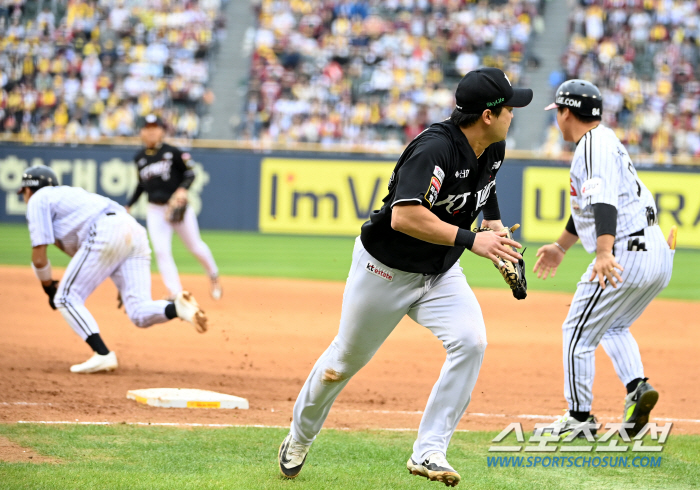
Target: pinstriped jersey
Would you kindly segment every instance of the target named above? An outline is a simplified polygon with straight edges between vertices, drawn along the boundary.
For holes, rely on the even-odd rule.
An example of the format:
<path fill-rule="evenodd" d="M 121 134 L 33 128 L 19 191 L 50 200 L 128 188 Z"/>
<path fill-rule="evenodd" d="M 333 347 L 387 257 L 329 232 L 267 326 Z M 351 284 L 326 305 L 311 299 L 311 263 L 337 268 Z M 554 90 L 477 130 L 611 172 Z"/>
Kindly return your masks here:
<path fill-rule="evenodd" d="M 621 240 L 655 222 L 656 208 L 653 196 L 640 179 L 627 151 L 613 131 L 601 124 L 584 135 L 577 145 L 570 170 L 570 200 L 572 215 L 576 231 L 587 253 L 595 253 L 597 238 L 592 204 L 603 203 L 617 207 L 617 224 L 615 241 Z"/>
<path fill-rule="evenodd" d="M 29 200 L 26 214 L 32 247 L 43 245 L 55 244 L 70 256 L 74 255 L 88 235 L 90 227 L 97 218 L 108 212 L 126 212 L 122 206 L 106 197 L 91 193 L 81 188 L 66 186 L 47 186 L 36 191 Z"/>

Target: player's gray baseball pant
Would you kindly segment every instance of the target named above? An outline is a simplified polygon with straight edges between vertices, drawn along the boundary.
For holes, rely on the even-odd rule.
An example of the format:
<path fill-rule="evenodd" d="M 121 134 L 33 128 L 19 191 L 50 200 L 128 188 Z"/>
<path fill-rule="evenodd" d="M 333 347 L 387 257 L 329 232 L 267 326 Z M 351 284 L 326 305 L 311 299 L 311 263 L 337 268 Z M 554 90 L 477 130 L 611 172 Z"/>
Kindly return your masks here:
<path fill-rule="evenodd" d="M 75 332 L 84 340 L 90 335 L 100 331 L 97 323 L 84 304 L 87 298 L 107 277 L 111 277 L 120 292 L 128 316 L 137 327 L 146 327 L 169 320 L 164 314 L 168 301 L 153 301 L 151 297 L 150 252 L 146 231 L 134 218 L 125 212 L 99 217 L 91 228 L 88 236 L 70 262 L 59 284 L 54 302 L 64 318 Z"/>
<path fill-rule="evenodd" d="M 600 287 L 597 279 L 589 281 L 595 258 L 579 281 L 567 318 L 563 325 L 563 358 L 565 379 L 564 390 L 570 409 L 576 411 L 590 411 L 593 397 L 592 388 L 595 371 L 595 350 L 600 342 L 610 357 L 619 378 L 625 385 L 635 379 L 645 377 L 639 348 L 628 328 L 643 312 L 648 305 L 668 284 L 671 277 L 674 251 L 670 249 L 658 225 L 646 228 L 644 239 L 647 251 L 628 251 L 626 238 L 615 243 L 615 257 L 624 270 L 621 276 L 624 281 L 615 288 L 608 284 L 604 290 Z"/>
<path fill-rule="evenodd" d="M 444 274 L 426 276 L 419 273 L 408 273 L 386 267 L 367 252 L 358 237 L 355 244 L 352 263 L 344 293 L 339 332 L 329 347 L 317 361 L 303 387 L 294 407 L 291 431 L 294 438 L 304 444 L 310 444 L 320 431 L 334 401 L 351 377 L 366 364 L 405 315 L 431 330 L 442 342 L 447 354 L 442 370 L 428 400 L 413 450 L 413 459 L 420 462 L 431 453 L 438 452 L 445 454 L 452 435 L 470 400 L 472 390 L 476 382 L 487 343 L 484 322 L 480 307 L 458 263 Z M 396 382 L 410 382 L 410 375 Z"/>

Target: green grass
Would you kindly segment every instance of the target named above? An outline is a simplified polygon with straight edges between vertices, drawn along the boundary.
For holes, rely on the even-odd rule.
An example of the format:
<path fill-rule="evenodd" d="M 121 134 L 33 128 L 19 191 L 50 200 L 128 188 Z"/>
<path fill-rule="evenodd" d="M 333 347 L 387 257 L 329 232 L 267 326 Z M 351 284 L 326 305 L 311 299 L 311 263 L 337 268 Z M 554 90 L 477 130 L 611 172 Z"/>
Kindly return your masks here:
<path fill-rule="evenodd" d="M 314 444 L 302 473 L 295 481 L 282 480 L 278 475 L 277 449 L 287 430 L 258 428 L 190 429 L 117 425 L 107 426 L 82 426 L 0 425 L 0 434 L 19 444 L 56 459 L 58 463 L 0 463 L 0 487 L 16 489 L 132 489 L 137 488 L 160 489 L 186 488 L 209 489 L 407 489 L 445 488 L 439 483 L 428 484 L 425 479 L 409 475 L 404 465 L 410 454 L 416 432 L 352 431 L 324 430 Z M 451 463 L 461 473 L 463 480 L 458 488 L 479 489 L 564 489 L 573 488 L 646 489 L 697 488 L 700 481 L 700 436 L 670 436 L 662 453 L 647 453 L 642 456 L 663 456 L 658 468 L 495 468 L 487 466 L 488 449 L 496 432 L 459 432 L 453 438 L 447 455 Z M 521 452 L 515 456 L 564 456 L 559 452 L 546 454 Z M 597 452 L 583 454 L 588 457 L 621 454 Z M 630 464 L 635 453 L 627 452 Z"/>
<path fill-rule="evenodd" d="M 217 260 L 222 275 L 277 277 L 345 281 L 350 264 L 354 238 L 267 235 L 249 232 L 213 231 L 203 231 L 202 235 Z M 592 259 L 579 244 L 572 248 L 567 254 L 555 277 L 539 281 L 531 272 L 539 244 L 526 244 L 528 248 L 525 257 L 528 270 L 528 289 L 538 291 L 557 291 L 574 292 L 579 279 Z M 676 253 L 672 281 L 659 297 L 689 300 L 700 300 L 700 283 L 695 272 L 700 267 L 700 250 L 680 250 Z M 29 265 L 30 247 L 27 226 L 0 224 L 0 264 Z M 466 252 L 461 262 L 470 285 L 477 288 L 502 288 L 506 287 L 491 262 Z M 184 273 L 202 273 L 201 267 L 176 236 L 173 242 L 173 254 L 180 271 Z M 59 266 L 67 265 L 69 258 L 54 247 L 49 247 L 49 254 L 52 264 Z M 156 270 L 154 260 L 151 267 Z"/>

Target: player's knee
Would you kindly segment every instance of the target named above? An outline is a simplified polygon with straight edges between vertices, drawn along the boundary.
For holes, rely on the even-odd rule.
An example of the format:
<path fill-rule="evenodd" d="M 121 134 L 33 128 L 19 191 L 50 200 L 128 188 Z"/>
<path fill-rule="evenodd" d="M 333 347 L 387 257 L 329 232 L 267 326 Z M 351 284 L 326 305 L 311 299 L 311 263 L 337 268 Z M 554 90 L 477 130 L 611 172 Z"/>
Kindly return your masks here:
<path fill-rule="evenodd" d="M 487 340 L 484 332 L 464 331 L 453 340 L 445 345 L 446 350 L 449 352 L 459 352 L 468 355 L 479 355 L 483 354 L 487 346 Z"/>
<path fill-rule="evenodd" d="M 140 328 L 146 328 L 152 325 L 153 323 L 147 315 L 145 315 L 143 310 L 137 306 L 138 307 L 127 308 L 127 314 L 134 325 Z"/>

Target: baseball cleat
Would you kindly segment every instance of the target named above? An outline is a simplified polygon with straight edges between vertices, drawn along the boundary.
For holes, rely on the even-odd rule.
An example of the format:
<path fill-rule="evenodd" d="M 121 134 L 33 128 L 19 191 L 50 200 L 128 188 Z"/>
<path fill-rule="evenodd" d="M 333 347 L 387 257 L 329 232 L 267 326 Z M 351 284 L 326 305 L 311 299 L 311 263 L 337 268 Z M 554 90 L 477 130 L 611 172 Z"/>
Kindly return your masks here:
<path fill-rule="evenodd" d="M 290 431 L 283 441 L 279 449 L 278 458 L 280 471 L 283 477 L 290 479 L 295 478 L 300 472 L 305 462 L 306 457 L 311 445 L 303 445 L 295 440 Z"/>
<path fill-rule="evenodd" d="M 582 422 L 571 416 L 568 409 L 565 414 L 544 428 L 538 428 L 534 431 L 539 435 L 546 436 L 548 435 L 562 439 L 568 436 L 574 431 L 578 431 L 577 438 L 586 438 L 585 432 L 582 430 L 585 426 L 589 428 L 591 435 L 595 436 L 597 432 L 597 420 L 594 415 L 590 415 L 587 420 Z"/>
<path fill-rule="evenodd" d="M 174 301 L 176 312 L 178 317 L 193 324 L 199 333 L 203 333 L 207 331 L 207 318 L 204 311 L 199 306 L 196 300 L 192 294 L 186 291 L 178 293 Z"/>
<path fill-rule="evenodd" d="M 116 355 L 113 351 L 105 355 L 101 355 L 96 353 L 89 359 L 83 363 L 74 365 L 70 367 L 70 371 L 74 373 L 81 373 L 86 374 L 100 372 L 107 372 L 115 370 L 118 366 Z"/>
<path fill-rule="evenodd" d="M 222 288 L 218 278 L 219 277 L 211 279 L 210 288 L 210 293 L 212 298 L 217 301 L 221 299 L 222 295 Z"/>
<path fill-rule="evenodd" d="M 659 394 L 651 385 L 647 383 L 648 377 L 639 382 L 636 389 L 625 397 L 625 404 L 623 418 L 623 423 L 633 423 L 635 427 L 627 429 L 627 433 L 630 437 L 634 437 L 649 422 L 649 414 L 654 407 L 658 400 Z"/>
<path fill-rule="evenodd" d="M 447 461 L 445 457 L 442 453 L 436 452 L 430 455 L 421 463 L 416 463 L 411 456 L 407 463 L 407 469 L 413 475 L 425 477 L 432 481 L 436 481 L 441 482 L 448 486 L 454 487 L 458 485 L 461 479 L 460 475 L 455 471 Z"/>

